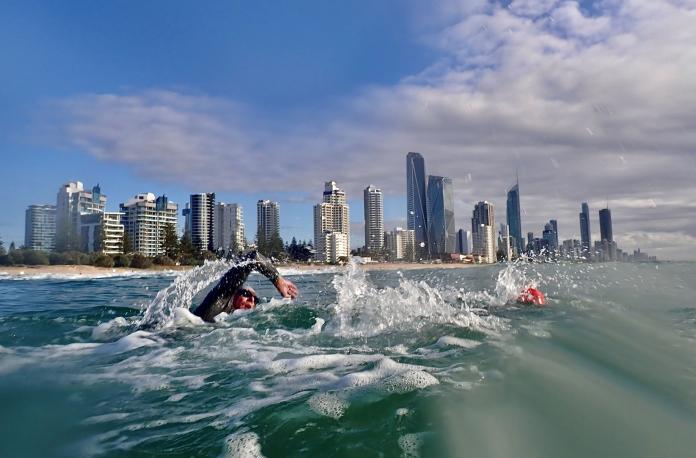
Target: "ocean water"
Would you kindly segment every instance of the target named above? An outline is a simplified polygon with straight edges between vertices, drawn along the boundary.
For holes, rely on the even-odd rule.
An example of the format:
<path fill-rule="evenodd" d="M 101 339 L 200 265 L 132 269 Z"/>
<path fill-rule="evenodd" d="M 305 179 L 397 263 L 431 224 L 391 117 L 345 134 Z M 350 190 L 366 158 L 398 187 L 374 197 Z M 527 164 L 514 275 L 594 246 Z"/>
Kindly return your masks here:
<path fill-rule="evenodd" d="M 354 266 L 329 272 L 285 272 L 302 293 L 294 303 L 279 299 L 266 279 L 254 274 L 249 281 L 268 300 L 254 311 L 221 317 L 216 324 L 202 324 L 188 310 L 229 266 L 217 261 L 186 273 L 124 277 L 12 279 L 0 273 L 0 457 L 99 456 L 316 456 L 435 457 L 696 457 L 696 264 L 525 264 L 469 268 L 363 272 Z M 534 283 L 547 294 L 549 307 L 517 307 L 513 301 L 520 288 Z"/>

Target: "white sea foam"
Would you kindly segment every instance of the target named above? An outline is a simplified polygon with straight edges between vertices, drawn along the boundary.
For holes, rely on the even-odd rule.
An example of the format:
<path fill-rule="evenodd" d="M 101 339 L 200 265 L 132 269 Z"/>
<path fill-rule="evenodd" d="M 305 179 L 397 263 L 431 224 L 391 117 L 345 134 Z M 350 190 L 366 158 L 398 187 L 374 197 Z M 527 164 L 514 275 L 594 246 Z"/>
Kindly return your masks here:
<path fill-rule="evenodd" d="M 120 329 L 117 329 L 129 325 L 126 319 L 122 317 L 117 317 L 107 322 L 98 325 L 92 329 L 92 339 L 97 340 L 105 340 L 113 337 L 111 336 Z"/>
<path fill-rule="evenodd" d="M 349 406 L 349 402 L 334 393 L 319 393 L 312 396 L 308 401 L 308 403 L 311 409 L 318 414 L 336 419 L 342 417 Z"/>
<path fill-rule="evenodd" d="M 325 323 L 325 320 L 319 317 L 315 318 L 315 322 L 312 326 L 310 330 L 309 334 L 320 334 Z"/>
<path fill-rule="evenodd" d="M 423 443 L 422 434 L 416 433 L 402 435 L 398 440 L 398 444 L 402 451 L 402 457 L 407 458 L 418 458 L 420 455 L 420 449 Z"/>
<path fill-rule="evenodd" d="M 456 346 L 464 348 L 471 349 L 478 347 L 482 343 L 479 341 L 469 339 L 459 338 L 451 336 L 441 336 L 436 343 L 436 345 L 444 347 L 449 346 Z"/>
<path fill-rule="evenodd" d="M 281 373 L 314 370 L 340 366 L 343 367 L 351 367 L 373 361 L 381 360 L 381 355 L 354 355 L 332 354 L 322 354 L 318 355 L 313 355 L 289 359 L 284 359 L 272 361 L 265 367 L 273 373 Z"/>
<path fill-rule="evenodd" d="M 203 325 L 206 323 L 198 316 L 193 314 L 189 308 L 178 307 L 173 309 L 172 313 L 173 317 L 171 321 L 167 323 L 168 327 L 172 325 L 181 327 L 182 326 L 194 326 Z"/>
<path fill-rule="evenodd" d="M 263 457 L 258 435 L 252 432 L 244 432 L 228 435 L 225 440 L 223 453 L 219 456 L 222 458 L 259 458 Z"/>

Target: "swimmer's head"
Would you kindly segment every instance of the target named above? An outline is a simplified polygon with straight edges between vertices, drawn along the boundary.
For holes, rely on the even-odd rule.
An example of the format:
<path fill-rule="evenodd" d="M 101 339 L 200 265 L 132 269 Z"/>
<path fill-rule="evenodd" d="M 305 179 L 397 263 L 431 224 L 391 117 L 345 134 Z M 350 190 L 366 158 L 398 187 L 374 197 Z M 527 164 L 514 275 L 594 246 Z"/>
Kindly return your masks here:
<path fill-rule="evenodd" d="M 258 296 L 253 288 L 246 286 L 237 290 L 233 298 L 232 306 L 234 310 L 239 309 L 252 309 L 258 304 L 259 300 Z"/>

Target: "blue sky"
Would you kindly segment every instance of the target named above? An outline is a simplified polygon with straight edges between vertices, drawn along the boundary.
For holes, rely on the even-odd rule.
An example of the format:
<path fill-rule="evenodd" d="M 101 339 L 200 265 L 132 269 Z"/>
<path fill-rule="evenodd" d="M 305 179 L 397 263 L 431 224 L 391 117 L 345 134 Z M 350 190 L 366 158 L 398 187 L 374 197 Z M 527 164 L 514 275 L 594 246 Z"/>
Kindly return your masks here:
<path fill-rule="evenodd" d="M 392 84 L 404 75 L 416 72 L 428 63 L 428 51 L 421 43 L 409 39 L 410 20 L 407 2 L 337 2 L 309 1 L 259 5 L 254 2 L 219 2 L 197 7 L 193 2 L 77 2 L 62 3 L 50 2 L 12 2 L 1 5 L 4 27 L 0 29 L 0 50 L 9 71 L 0 72 L 0 129 L 3 133 L 0 148 L 6 159 L 4 189 L 24 189 L 23 199 L 11 201 L 0 222 L 0 235 L 7 245 L 12 240 L 23 243 L 23 210 L 31 203 L 52 203 L 60 183 L 78 179 L 90 186 L 99 182 L 109 198 L 108 207 L 112 210 L 136 192 L 166 193 L 182 205 L 191 192 L 215 191 L 152 176 L 140 177 L 129 168 L 93 158 L 78 149 L 37 139 L 38 120 L 49 102 L 84 93 L 106 93 L 156 88 L 171 88 L 232 99 L 253 107 L 265 116 L 282 124 L 285 114 L 299 106 L 322 105 L 368 84 Z M 255 219 L 255 201 L 261 197 L 282 201 L 284 235 L 311 239 L 311 206 L 300 196 L 278 192 L 261 193 L 257 191 L 246 193 L 219 193 L 219 200 L 242 202 L 250 225 Z M 320 199 L 324 177 L 316 177 L 316 200 Z M 397 200 L 398 218 L 404 206 Z"/>
<path fill-rule="evenodd" d="M 282 237 L 312 238 L 312 205 L 320 199 L 324 180 L 334 179 L 349 193 L 354 245 L 362 243 L 362 189 L 372 183 L 384 189 L 387 229 L 405 220 L 405 155 L 409 150 L 423 153 L 429 174 L 450 176 L 454 183 L 457 227 L 467 227 L 473 205 L 478 199 L 495 202 L 499 223 L 504 220 L 505 193 L 519 168 L 524 231 L 540 232 L 548 219 L 559 219 L 561 238 L 578 237 L 577 216 L 581 201 L 589 201 L 593 214 L 609 200 L 619 245 L 630 250 L 639 247 L 663 258 L 693 259 L 696 230 L 694 133 L 696 50 L 693 26 L 696 7 L 694 0 L 642 0 L 583 2 L 548 0 L 483 1 L 368 1 L 218 2 L 201 5 L 190 2 L 27 2 L 11 1 L 0 4 L 0 57 L 0 151 L 4 174 L 0 188 L 8 197 L 0 215 L 0 238 L 23 243 L 24 209 L 32 203 L 53 203 L 58 186 L 70 180 L 101 184 L 111 210 L 138 192 L 165 193 L 182 207 L 191 192 L 215 191 L 219 200 L 243 204 L 249 236 L 254 232 L 256 199 L 280 200 Z"/>

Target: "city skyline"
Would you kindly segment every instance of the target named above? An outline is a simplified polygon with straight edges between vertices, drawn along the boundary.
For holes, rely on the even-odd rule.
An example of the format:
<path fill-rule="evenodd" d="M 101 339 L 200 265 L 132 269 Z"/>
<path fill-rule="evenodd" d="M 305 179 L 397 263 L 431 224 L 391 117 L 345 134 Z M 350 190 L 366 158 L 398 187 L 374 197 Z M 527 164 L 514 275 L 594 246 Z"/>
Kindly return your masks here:
<path fill-rule="evenodd" d="M 107 233 L 122 232 L 121 219 L 128 228 L 128 212 L 124 208 L 138 201 L 148 201 L 158 210 L 173 206 L 174 211 L 169 217 L 179 235 L 189 232 L 193 243 L 200 250 L 215 251 L 220 248 L 242 247 L 255 240 L 245 238 L 243 208 L 237 204 L 215 203 L 215 192 L 191 194 L 184 208 L 179 211 L 178 204 L 169 201 L 166 195 L 156 197 L 151 193 L 142 193 L 119 205 L 119 212 L 109 212 L 106 206 L 107 199 L 98 184 L 87 191 L 83 183 L 78 181 L 59 186 L 56 205 L 29 205 L 25 213 L 25 244 L 33 249 L 42 249 L 35 245 L 34 238 L 39 237 L 44 245 L 56 244 L 44 236 L 47 222 L 42 214 L 48 209 L 54 214 L 66 213 L 63 218 L 75 224 L 73 233 L 65 226 L 62 243 L 80 243 L 78 249 L 89 252 L 96 249 L 95 243 L 102 224 Z M 461 253 L 461 230 L 454 229 L 454 216 L 451 203 L 453 191 L 451 181 L 448 177 L 428 175 L 427 201 L 428 243 L 420 256 L 433 259 L 448 254 Z M 577 254 L 611 250 L 613 254 L 605 260 L 616 260 L 615 251 L 628 254 L 629 250 L 621 249 L 613 239 L 611 211 L 606 207 L 598 211 L 601 234 L 591 249 L 584 249 L 584 227 L 590 218 L 588 204 L 583 201 L 579 221 L 580 237 L 560 238 L 557 219 L 550 219 L 545 225 L 540 238 L 531 239 L 533 231 L 527 233 L 527 243 L 536 242 L 531 250 L 538 254 L 542 248 L 536 240 L 543 240 L 546 248 L 552 252 L 559 250 L 568 252 L 577 249 Z M 324 182 L 323 203 L 314 206 L 314 238 L 309 242 L 316 240 L 318 233 L 339 231 L 344 238 L 330 238 L 336 252 L 336 243 L 345 248 L 338 249 L 342 255 L 333 256 L 332 261 L 348 253 L 345 249 L 371 250 L 367 244 L 350 247 L 351 237 L 348 200 L 345 191 L 341 190 L 334 181 Z M 494 203 L 481 201 L 474 205 L 470 239 L 472 252 L 488 257 L 488 262 L 494 262 L 494 253 L 503 248 L 499 239 L 505 240 L 507 225 L 502 223 L 497 239 L 495 234 Z M 391 256 L 403 249 L 396 246 L 404 243 L 393 238 L 402 229 L 397 226 L 392 230 L 384 230 L 382 192 L 372 184 L 363 190 L 364 205 L 373 207 L 364 213 L 364 223 L 373 218 L 376 226 L 369 232 L 373 232 L 373 241 L 377 238 L 376 228 L 383 228 L 379 241 Z M 267 239 L 280 230 L 279 203 L 260 199 L 257 203 L 257 235 L 261 230 Z M 519 201 L 519 177 L 507 195 L 507 211 L 510 212 L 511 193 L 514 208 Z M 121 241 L 107 237 L 108 252 L 118 253 Z M 323 260 L 327 239 L 321 236 L 316 259 Z M 407 165 L 416 154 L 424 171 L 424 157 L 417 153 L 407 153 Z M 162 249 L 158 243 L 147 249 L 151 254 Z M 415 231 L 413 235 L 414 248 L 411 253 L 417 257 Z M 523 250 L 515 250 L 515 255 L 530 251 L 528 246 Z M 53 222 L 54 233 L 59 233 L 57 224 Z M 132 229 L 126 231 L 136 240 L 135 234 Z M 323 209 L 321 205 L 339 205 Z M 513 208 L 513 218 L 520 213 Z M 442 236 L 452 239 L 443 243 Z M 439 250 L 438 245 L 445 245 L 445 250 Z M 411 168 L 407 167 L 406 175 L 411 174 Z M 377 254 L 382 248 L 372 248 Z M 635 247 L 634 251 L 641 252 L 641 247 Z M 183 228 L 178 225 L 183 217 Z M 74 233 L 82 237 L 76 239 Z"/>
<path fill-rule="evenodd" d="M 617 244 L 626 249 L 640 248 L 663 259 L 696 259 L 696 208 L 694 204 L 696 160 L 690 110 L 696 99 L 691 73 L 696 51 L 689 45 L 695 8 L 685 3 L 637 0 L 621 4 L 585 2 L 470 2 L 466 5 L 381 2 L 375 5 L 323 5 L 302 1 L 308 8 L 227 5 L 202 20 L 201 11 L 182 4 L 167 4 L 168 21 L 160 16 L 165 4 L 113 6 L 77 2 L 66 5 L 43 3 L 2 5 L 2 12 L 12 25 L 0 31 L 0 44 L 9 60 L 8 71 L 0 76 L 4 104 L 0 108 L 0 152 L 5 160 L 4 191 L 22 190 L 21 195 L 5 204 L 0 219 L 0 237 L 6 245 L 23 243 L 23 216 L 28 206 L 54 203 L 56 185 L 78 180 L 92 186 L 98 183 L 109 197 L 109 212 L 136 193 L 165 194 L 182 209 L 192 192 L 216 192 L 217 199 L 246 207 L 247 227 L 254 227 L 253 206 L 258 199 L 278 201 L 283 209 L 282 238 L 312 239 L 313 190 L 325 180 L 336 180 L 346 192 L 354 215 L 363 214 L 361 192 L 370 182 L 384 192 L 385 230 L 407 226 L 403 154 L 415 150 L 427 157 L 427 169 L 452 178 L 456 229 L 468 227 L 465 218 L 476 201 L 491 200 L 502 218 L 506 191 L 520 169 L 522 232 L 539 232 L 549 218 L 559 221 L 562 239 L 579 238 L 578 203 L 587 202 L 592 209 L 604 208 L 609 197 Z M 263 16 L 282 39 L 269 37 L 247 18 Z M 353 248 L 364 244 L 362 221 L 354 218 L 350 236 Z M 591 222 L 596 241 L 599 221 L 595 210 Z M 355 43 L 353 29 L 360 25 L 362 42 Z M 143 21 L 112 20 L 139 16 Z"/>

